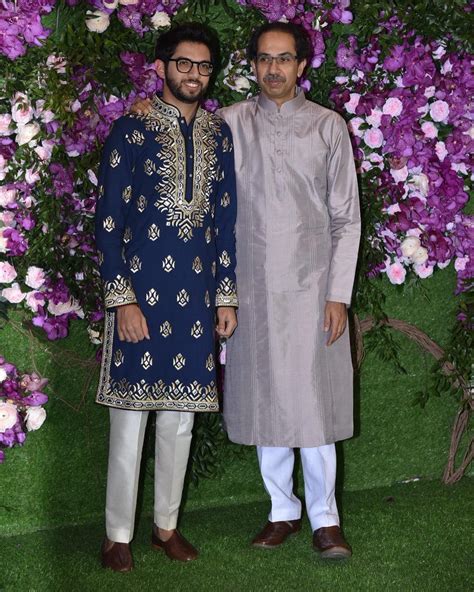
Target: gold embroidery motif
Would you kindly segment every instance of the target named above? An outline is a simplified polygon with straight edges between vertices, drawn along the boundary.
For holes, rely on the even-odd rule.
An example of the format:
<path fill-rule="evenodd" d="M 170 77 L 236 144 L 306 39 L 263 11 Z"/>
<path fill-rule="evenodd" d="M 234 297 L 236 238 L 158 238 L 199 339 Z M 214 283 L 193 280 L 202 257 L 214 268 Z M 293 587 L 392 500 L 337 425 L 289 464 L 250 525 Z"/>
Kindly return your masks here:
<path fill-rule="evenodd" d="M 231 260 L 227 252 L 227 251 L 224 250 L 221 254 L 219 258 L 219 262 L 222 266 L 226 268 L 230 266 L 231 262 Z"/>
<path fill-rule="evenodd" d="M 177 295 L 177 300 L 178 304 L 182 307 L 186 306 L 189 302 L 189 295 L 185 289 L 182 289 Z"/>
<path fill-rule="evenodd" d="M 149 352 L 145 352 L 145 353 L 141 358 L 141 364 L 144 369 L 147 370 L 153 365 L 153 358 Z"/>
<path fill-rule="evenodd" d="M 118 149 L 114 149 L 111 153 L 110 155 L 109 162 L 111 167 L 114 168 L 118 166 L 121 160 L 121 156 L 117 150 Z"/>
<path fill-rule="evenodd" d="M 118 306 L 126 304 L 137 303 L 136 298 L 130 280 L 119 275 L 112 281 L 104 282 L 104 294 L 105 306 L 106 308 Z"/>
<path fill-rule="evenodd" d="M 202 336 L 204 331 L 201 323 L 198 319 L 193 325 L 191 331 L 191 336 L 192 336 L 197 339 Z"/>
<path fill-rule="evenodd" d="M 172 325 L 167 321 L 166 321 L 160 325 L 160 331 L 161 335 L 165 338 L 172 334 Z"/>
<path fill-rule="evenodd" d="M 104 186 L 102 183 L 98 188 L 98 197 L 99 199 L 103 197 L 104 193 Z"/>
<path fill-rule="evenodd" d="M 165 257 L 165 258 L 162 262 L 162 266 L 164 270 L 168 273 L 175 269 L 175 261 L 171 255 L 169 255 Z"/>
<path fill-rule="evenodd" d="M 116 367 L 118 367 L 122 364 L 124 360 L 124 356 L 121 350 L 119 349 L 115 351 L 114 358 L 114 363 Z"/>
<path fill-rule="evenodd" d="M 227 207 L 230 205 L 231 200 L 230 196 L 228 192 L 225 192 L 222 197 L 221 199 L 221 203 L 222 207 L 226 208 Z"/>
<path fill-rule="evenodd" d="M 128 243 L 132 238 L 132 232 L 130 227 L 126 227 L 124 231 L 123 240 L 124 243 Z"/>
<path fill-rule="evenodd" d="M 226 277 L 220 281 L 217 287 L 216 294 L 216 306 L 238 306 L 238 301 L 236 288 L 235 284 L 231 279 Z"/>
<path fill-rule="evenodd" d="M 207 227 L 205 234 L 205 239 L 208 244 L 211 242 L 212 236 L 210 227 Z"/>
<path fill-rule="evenodd" d="M 153 288 L 151 288 L 146 294 L 145 298 L 147 303 L 151 306 L 153 306 L 159 302 L 159 295 L 157 291 Z"/>
<path fill-rule="evenodd" d="M 205 296 L 204 300 L 205 300 L 206 307 L 210 308 L 210 296 L 208 291 L 206 290 Z"/>
<path fill-rule="evenodd" d="M 209 354 L 209 355 L 206 361 L 206 367 L 209 372 L 211 372 L 214 368 L 215 367 L 214 358 L 212 354 Z"/>
<path fill-rule="evenodd" d="M 201 273 L 203 269 L 203 266 L 201 260 L 199 256 L 196 256 L 193 262 L 192 267 L 193 271 L 197 274 Z"/>
<path fill-rule="evenodd" d="M 153 224 L 149 226 L 148 231 L 148 238 L 153 241 L 157 240 L 159 238 L 160 234 L 160 230 L 156 224 Z"/>
<path fill-rule="evenodd" d="M 144 142 L 145 138 L 144 134 L 137 130 L 133 130 L 131 137 L 129 134 L 124 135 L 129 143 L 138 144 L 136 145 L 142 146 Z"/>
<path fill-rule="evenodd" d="M 153 175 L 156 171 L 156 167 L 155 163 L 151 160 L 147 159 L 144 164 L 144 172 L 149 176 Z"/>
<path fill-rule="evenodd" d="M 103 225 L 104 229 L 108 232 L 112 232 L 113 231 L 115 227 L 115 223 L 114 219 L 110 216 L 109 216 L 103 221 Z"/>
<path fill-rule="evenodd" d="M 100 267 L 104 262 L 104 257 L 103 253 L 99 250 L 97 250 L 97 260 Z"/>
<path fill-rule="evenodd" d="M 214 260 L 211 265 L 211 272 L 214 278 L 215 278 L 216 274 L 216 263 Z"/>
<path fill-rule="evenodd" d="M 227 136 L 223 138 L 222 146 L 223 152 L 231 152 L 233 147 L 231 142 L 230 142 L 228 137 Z"/>
<path fill-rule="evenodd" d="M 216 150 L 218 146 L 216 138 L 221 134 L 221 119 L 198 109 L 193 129 L 193 143 L 194 147 L 192 200 L 188 202 L 186 198 L 186 158 L 185 141 L 176 120 L 179 114 L 175 109 L 165 105 L 156 96 L 152 104 L 152 111 L 145 120 L 145 124 L 158 132 L 155 140 L 161 144 L 161 149 L 158 155 L 162 162 L 160 168 L 163 173 L 159 183 L 156 187 L 159 197 L 155 203 L 156 207 L 167 216 L 167 225 L 177 227 L 179 238 L 186 242 L 193 237 L 193 229 L 202 227 L 205 215 L 210 212 L 210 198 L 217 175 L 217 161 Z M 172 126 L 167 122 L 163 122 L 163 118 L 172 119 Z"/>
<path fill-rule="evenodd" d="M 132 194 L 132 187 L 130 186 L 126 186 L 122 193 L 122 197 L 125 202 L 126 203 L 128 203 L 130 201 Z"/>
<path fill-rule="evenodd" d="M 130 261 L 130 269 L 132 273 L 136 273 L 141 270 L 142 264 L 142 263 L 140 259 L 137 255 L 134 255 Z"/>
<path fill-rule="evenodd" d="M 180 370 L 185 366 L 186 362 L 186 360 L 184 356 L 180 353 L 178 353 L 173 359 L 173 365 L 175 369 Z"/>
<path fill-rule="evenodd" d="M 141 213 L 146 209 L 147 205 L 147 200 L 145 196 L 141 195 L 140 195 L 137 201 L 137 208 L 140 213 Z"/>

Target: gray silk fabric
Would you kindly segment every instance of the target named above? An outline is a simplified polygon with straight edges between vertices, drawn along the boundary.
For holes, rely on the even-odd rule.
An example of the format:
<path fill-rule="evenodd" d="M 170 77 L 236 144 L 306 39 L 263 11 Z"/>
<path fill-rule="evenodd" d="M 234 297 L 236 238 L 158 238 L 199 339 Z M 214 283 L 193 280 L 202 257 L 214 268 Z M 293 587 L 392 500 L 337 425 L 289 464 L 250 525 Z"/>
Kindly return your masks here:
<path fill-rule="evenodd" d="M 224 403 L 224 418 L 230 439 L 234 442 L 259 446 L 308 447 L 320 446 L 351 437 L 353 430 L 353 378 L 348 331 L 331 347 L 326 347 L 327 335 L 323 331 L 324 308 L 327 300 L 350 303 L 360 236 L 360 221 L 358 191 L 352 150 L 345 122 L 339 115 L 305 99 L 301 93 L 278 109 L 276 104 L 262 95 L 223 109 L 220 113 L 231 127 L 234 140 L 238 201 L 237 232 L 237 283 L 239 291 L 238 329 L 228 342 Z"/>

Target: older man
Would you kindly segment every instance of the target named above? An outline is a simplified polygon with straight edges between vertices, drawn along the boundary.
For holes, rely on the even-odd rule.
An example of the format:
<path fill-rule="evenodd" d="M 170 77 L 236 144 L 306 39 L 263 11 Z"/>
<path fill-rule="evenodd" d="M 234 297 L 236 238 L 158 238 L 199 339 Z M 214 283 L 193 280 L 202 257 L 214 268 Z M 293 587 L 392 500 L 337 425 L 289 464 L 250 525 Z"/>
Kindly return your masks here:
<path fill-rule="evenodd" d="M 290 23 L 270 23 L 254 32 L 247 51 L 262 92 L 259 96 L 220 110 L 233 132 L 239 208 L 237 220 L 237 276 L 240 290 L 239 327 L 228 346 L 224 405 L 224 417 L 231 441 L 256 446 L 262 477 L 272 505 L 268 523 L 252 542 L 258 548 L 273 548 L 301 529 L 301 503 L 293 492 L 294 448 L 300 448 L 304 476 L 307 513 L 313 530 L 313 545 L 323 558 L 347 558 L 352 553 L 342 534 L 335 498 L 336 459 L 335 442 L 353 436 L 352 373 L 347 318 L 355 272 L 360 232 L 359 200 L 353 156 L 345 122 L 338 114 L 309 101 L 296 85 L 312 52 L 305 30 Z"/>

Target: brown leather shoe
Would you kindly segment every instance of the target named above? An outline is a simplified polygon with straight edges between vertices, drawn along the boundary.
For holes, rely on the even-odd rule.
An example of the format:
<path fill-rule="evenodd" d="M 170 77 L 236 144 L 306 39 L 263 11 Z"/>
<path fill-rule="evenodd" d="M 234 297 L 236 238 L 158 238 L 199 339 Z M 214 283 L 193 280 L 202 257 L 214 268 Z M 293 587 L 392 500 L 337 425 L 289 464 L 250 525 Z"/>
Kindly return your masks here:
<path fill-rule="evenodd" d="M 198 552 L 196 548 L 180 534 L 178 530 L 175 530 L 170 538 L 166 541 L 161 540 L 158 535 L 155 528 L 152 529 L 152 547 L 158 550 L 163 550 L 170 559 L 185 562 L 195 560 L 198 556 Z"/>
<path fill-rule="evenodd" d="M 296 520 L 284 521 L 268 522 L 263 529 L 251 542 L 252 546 L 259 548 L 270 549 L 276 548 L 282 544 L 289 536 L 298 532 L 301 530 L 301 519 Z"/>
<path fill-rule="evenodd" d="M 101 549 L 101 559 L 102 567 L 111 569 L 118 572 L 127 572 L 133 570 L 133 561 L 130 549 L 130 545 L 126 543 L 122 543 L 114 542 L 105 537 Z"/>
<path fill-rule="evenodd" d="M 345 559 L 350 558 L 352 554 L 352 550 L 350 546 L 346 541 L 339 526 L 335 525 L 328 527 L 323 527 L 316 530 L 313 534 L 313 548 L 319 553 L 321 558 L 326 559 Z"/>

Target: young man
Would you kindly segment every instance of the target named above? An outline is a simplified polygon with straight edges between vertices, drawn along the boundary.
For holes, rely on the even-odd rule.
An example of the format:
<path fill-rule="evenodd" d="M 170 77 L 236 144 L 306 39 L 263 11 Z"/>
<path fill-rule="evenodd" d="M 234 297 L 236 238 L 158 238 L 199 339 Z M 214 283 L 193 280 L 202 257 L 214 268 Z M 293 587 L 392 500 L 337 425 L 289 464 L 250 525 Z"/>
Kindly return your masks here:
<path fill-rule="evenodd" d="M 304 30 L 290 23 L 270 23 L 254 32 L 247 51 L 262 93 L 258 96 L 220 111 L 233 132 L 239 206 L 237 232 L 238 281 L 241 298 L 238 330 L 228 345 L 225 388 L 224 415 L 230 439 L 238 443 L 256 446 L 263 481 L 272 501 L 269 522 L 252 542 L 258 548 L 273 548 L 301 529 L 301 504 L 293 492 L 294 448 L 300 448 L 304 475 L 307 513 L 313 530 L 313 547 L 325 558 L 345 558 L 352 553 L 341 532 L 335 498 L 336 459 L 335 442 L 352 436 L 352 370 L 347 322 L 347 307 L 350 303 L 356 264 L 360 232 L 358 191 L 352 149 L 344 120 L 337 114 L 307 100 L 296 84 L 311 55 L 311 44 Z"/>
<path fill-rule="evenodd" d="M 156 71 L 164 79 L 163 97 L 155 97 L 147 116 L 129 115 L 117 120 L 104 148 L 99 178 L 99 195 L 96 214 L 96 237 L 106 309 L 103 357 L 97 402 L 110 407 L 110 442 L 106 508 L 106 536 L 102 548 L 102 565 L 117 571 L 129 571 L 133 566 L 129 543 L 133 535 L 140 462 L 148 411 L 156 411 L 155 506 L 152 544 L 173 559 L 185 561 L 197 558 L 197 551 L 176 529 L 178 515 L 189 452 L 194 411 L 218 411 L 214 353 L 215 314 L 218 334 L 229 338 L 236 326 L 235 244 L 234 229 L 236 210 L 233 146 L 230 130 L 221 118 L 203 111 L 199 106 L 216 63 L 217 45 L 209 30 L 198 24 L 178 26 L 160 37 L 156 47 Z"/>

